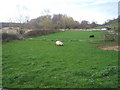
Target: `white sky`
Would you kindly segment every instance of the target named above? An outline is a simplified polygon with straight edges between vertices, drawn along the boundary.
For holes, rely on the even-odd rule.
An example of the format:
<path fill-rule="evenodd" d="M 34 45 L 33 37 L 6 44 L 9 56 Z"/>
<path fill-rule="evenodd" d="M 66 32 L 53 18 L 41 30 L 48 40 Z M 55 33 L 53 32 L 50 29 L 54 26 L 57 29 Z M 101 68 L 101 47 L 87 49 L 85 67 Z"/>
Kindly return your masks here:
<path fill-rule="evenodd" d="M 24 14 L 25 16 L 29 16 L 30 18 L 31 19 L 39 17 L 42 13 L 43 10 L 48 9 L 50 10 L 50 14 L 67 14 L 67 15 L 72 17 L 76 20 L 79 21 L 83 20 L 87 20 L 91 22 L 93 21 L 97 21 L 97 23 L 101 24 L 105 21 L 109 19 L 117 18 L 118 16 L 118 1 L 120 0 L 0 0 L 0 12 L 1 10 L 0 17 L 0 22 L 6 22 L 11 20 L 9 19 L 15 20 L 16 16 L 17 18 L 19 14 L 19 12 L 18 8 L 20 8 L 20 10 L 20 12 Z M 23 9 L 21 9 L 21 8 L 25 8 Z"/>

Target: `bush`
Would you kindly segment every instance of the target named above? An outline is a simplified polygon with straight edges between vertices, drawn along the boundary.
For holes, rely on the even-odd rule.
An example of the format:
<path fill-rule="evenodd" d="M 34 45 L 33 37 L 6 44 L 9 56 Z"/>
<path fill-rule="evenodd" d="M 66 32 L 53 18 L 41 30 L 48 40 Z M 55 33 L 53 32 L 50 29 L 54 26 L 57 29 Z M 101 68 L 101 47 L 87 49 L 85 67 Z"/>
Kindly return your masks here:
<path fill-rule="evenodd" d="M 21 30 L 16 31 L 21 35 L 25 33 L 25 31 L 21 29 Z"/>
<path fill-rule="evenodd" d="M 39 36 L 48 34 L 58 32 L 58 30 L 35 30 L 28 32 L 23 35 L 25 37 L 26 37 Z"/>
<path fill-rule="evenodd" d="M 118 41 L 118 37 L 119 38 L 117 34 L 112 34 L 108 33 L 104 35 L 104 40 L 107 41 Z"/>
<path fill-rule="evenodd" d="M 47 34 L 52 33 L 58 32 L 60 30 L 36 30 L 38 29 L 32 31 L 22 34 L 23 35 L 19 34 L 14 34 L 2 33 L 2 39 L 3 43 L 5 41 L 9 42 L 7 41 L 18 40 L 19 40 L 25 37 L 28 37 L 39 36 Z"/>
<path fill-rule="evenodd" d="M 10 41 L 18 39 L 19 39 L 21 38 L 17 35 L 13 34 L 2 33 L 2 39 L 3 43 L 5 41 Z"/>

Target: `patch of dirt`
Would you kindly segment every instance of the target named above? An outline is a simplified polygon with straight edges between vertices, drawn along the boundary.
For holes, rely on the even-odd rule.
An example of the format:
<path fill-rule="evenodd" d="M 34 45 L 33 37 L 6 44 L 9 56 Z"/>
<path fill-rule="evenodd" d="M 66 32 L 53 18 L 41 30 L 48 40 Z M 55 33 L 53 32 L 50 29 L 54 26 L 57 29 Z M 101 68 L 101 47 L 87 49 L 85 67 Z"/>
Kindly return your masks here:
<path fill-rule="evenodd" d="M 105 50 L 111 50 L 120 51 L 120 46 L 106 46 L 108 47 L 103 47 L 100 49 Z"/>

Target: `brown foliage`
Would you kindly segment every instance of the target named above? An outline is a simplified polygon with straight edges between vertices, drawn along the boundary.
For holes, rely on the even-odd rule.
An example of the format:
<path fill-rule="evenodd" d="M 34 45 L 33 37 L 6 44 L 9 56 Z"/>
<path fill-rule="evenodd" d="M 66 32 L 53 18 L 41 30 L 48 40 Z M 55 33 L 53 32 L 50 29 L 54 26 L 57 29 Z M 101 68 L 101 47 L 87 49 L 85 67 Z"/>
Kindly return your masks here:
<path fill-rule="evenodd" d="M 104 36 L 104 40 L 107 41 L 118 41 L 118 37 L 119 39 L 118 35 L 114 34 L 105 34 Z"/>
<path fill-rule="evenodd" d="M 17 35 L 13 34 L 2 33 L 2 39 L 3 43 L 5 41 L 9 42 L 7 41 L 17 40 L 15 39 L 19 39 L 21 38 Z"/>
<path fill-rule="evenodd" d="M 23 36 L 26 37 L 30 37 L 37 36 L 46 35 L 46 34 L 58 32 L 60 30 L 36 30 L 38 29 L 34 30 L 24 34 Z"/>

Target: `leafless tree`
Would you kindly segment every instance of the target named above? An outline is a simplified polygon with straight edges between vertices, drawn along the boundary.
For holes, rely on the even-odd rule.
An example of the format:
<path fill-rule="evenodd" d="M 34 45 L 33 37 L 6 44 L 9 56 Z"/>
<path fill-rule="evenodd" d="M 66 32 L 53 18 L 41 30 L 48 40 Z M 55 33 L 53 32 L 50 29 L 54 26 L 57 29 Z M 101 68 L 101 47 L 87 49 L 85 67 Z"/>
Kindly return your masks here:
<path fill-rule="evenodd" d="M 18 6 L 16 7 L 18 14 L 17 16 L 13 18 L 9 18 L 8 22 L 9 20 L 9 25 L 10 27 L 14 27 L 17 26 L 18 27 L 17 31 L 19 35 L 21 35 L 25 32 L 25 28 L 29 20 L 29 14 L 28 16 L 26 12 L 28 11 L 28 8 L 27 8 L 23 6 Z M 16 22 L 17 24 L 18 25 L 15 24 Z"/>

